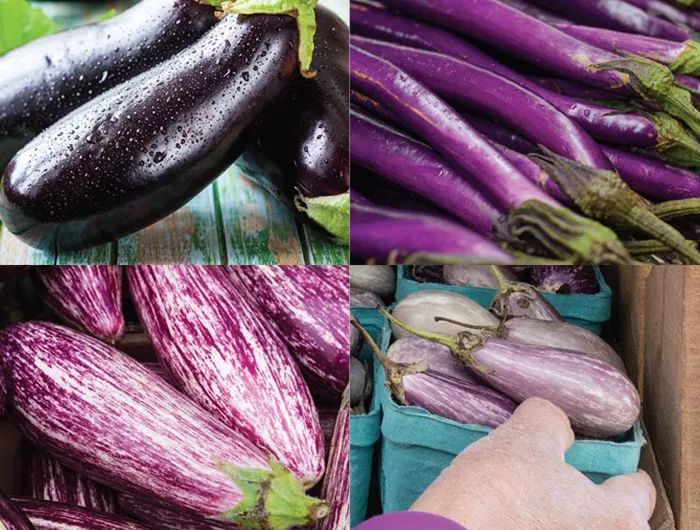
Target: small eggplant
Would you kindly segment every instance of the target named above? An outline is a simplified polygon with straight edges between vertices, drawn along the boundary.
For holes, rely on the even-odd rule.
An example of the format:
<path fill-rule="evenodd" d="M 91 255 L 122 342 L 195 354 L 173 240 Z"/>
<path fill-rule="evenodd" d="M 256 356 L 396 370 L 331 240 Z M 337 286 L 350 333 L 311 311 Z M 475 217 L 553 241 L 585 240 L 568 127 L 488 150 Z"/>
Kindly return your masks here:
<path fill-rule="evenodd" d="M 594 294 L 599 292 L 598 282 L 593 267 L 585 265 L 577 266 L 543 266 L 533 267 L 532 272 L 532 283 L 540 290 L 556 293 L 567 294 L 575 293 L 588 294 Z"/>
<path fill-rule="evenodd" d="M 353 356 L 351 362 L 350 389 L 350 399 L 351 407 L 354 409 L 362 406 L 364 401 L 369 397 L 371 391 L 371 387 L 368 383 L 368 372 L 364 364 Z"/>
<path fill-rule="evenodd" d="M 444 265 L 443 272 L 445 283 L 450 285 L 480 287 L 487 288 L 498 289 L 500 282 L 490 266 L 482 265 Z M 499 267 L 501 273 L 509 280 L 515 281 L 516 277 L 510 270 L 504 267 Z"/>
<path fill-rule="evenodd" d="M 194 0 L 143 0 L 131 8 L 108 20 L 71 29 L 38 39 L 0 57 L 0 69 L 3 73 L 3 80 L 0 86 L 0 171 L 4 168 L 17 151 L 45 129 L 70 112 L 104 92 L 166 60 L 194 42 L 217 22 L 213 7 L 200 4 Z"/>
<path fill-rule="evenodd" d="M 474 384 L 480 384 L 479 378 L 455 358 L 449 348 L 428 340 L 413 336 L 408 336 L 398 340 L 391 345 L 386 354 L 392 362 L 408 365 L 414 364 L 424 361 L 427 365 L 430 373 L 439 376 L 458 380 Z"/>
<path fill-rule="evenodd" d="M 238 162 L 246 172 L 283 201 L 288 207 L 305 221 L 324 230 L 340 243 L 347 244 L 349 235 L 349 31 L 344 22 L 328 9 L 317 7 L 318 29 L 316 35 L 316 51 L 312 67 L 318 71 L 314 79 L 299 79 L 288 95 L 270 114 L 270 118 L 246 149 Z"/>
<path fill-rule="evenodd" d="M 360 335 L 356 328 L 351 325 L 350 332 L 350 351 L 352 355 L 355 355 L 359 349 L 361 344 L 360 339 Z"/>
<path fill-rule="evenodd" d="M 384 303 L 380 297 L 375 293 L 357 288 L 351 288 L 350 293 L 350 303 L 351 307 L 375 307 L 383 305 Z"/>
<path fill-rule="evenodd" d="M 0 197 L 0 216 L 8 229 L 29 245 L 58 252 L 92 246 L 115 240 L 151 224 L 182 206 L 225 170 L 239 155 L 264 112 L 277 102 L 296 77 L 299 34 L 293 17 L 264 15 L 248 16 L 228 14 L 194 44 L 168 60 L 101 95 L 60 120 L 24 147 L 8 165 L 4 175 Z"/>
<path fill-rule="evenodd" d="M 395 270 L 393 267 L 386 265 L 370 266 L 366 265 L 350 265 L 350 286 L 372 292 L 382 297 L 388 297 L 394 294 L 397 279 Z"/>
<path fill-rule="evenodd" d="M 550 302 L 546 300 L 540 291 L 533 286 L 522 282 L 508 280 L 499 268 L 493 267 L 494 272 L 499 281 L 498 290 L 491 304 L 490 310 L 503 321 L 517 317 L 525 317 L 534 319 L 564 322 L 564 319 Z"/>

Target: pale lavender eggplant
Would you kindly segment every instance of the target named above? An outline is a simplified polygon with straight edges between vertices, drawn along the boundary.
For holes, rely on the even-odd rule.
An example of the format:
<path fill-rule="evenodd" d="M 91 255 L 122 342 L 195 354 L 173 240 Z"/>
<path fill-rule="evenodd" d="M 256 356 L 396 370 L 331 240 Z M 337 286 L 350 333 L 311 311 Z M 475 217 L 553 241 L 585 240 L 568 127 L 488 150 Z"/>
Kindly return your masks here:
<path fill-rule="evenodd" d="M 312 530 L 349 530 L 350 526 L 350 420 L 351 408 L 346 394 L 342 402 L 340 410 L 337 415 L 328 459 L 327 470 L 322 487 L 321 495 L 332 507 L 330 516 L 314 525 Z"/>
<path fill-rule="evenodd" d="M 120 507 L 124 512 L 147 525 L 150 530 L 241 530 L 239 526 L 233 523 L 198 517 L 185 513 L 172 511 L 152 503 L 137 496 L 123 493 L 119 495 L 118 502 Z"/>
<path fill-rule="evenodd" d="M 566 294 L 594 294 L 600 291 L 595 271 L 591 266 L 581 265 L 577 266 L 544 266 L 534 267 L 532 271 L 532 284 L 543 291 Z"/>
<path fill-rule="evenodd" d="M 479 287 L 497 289 L 499 286 L 499 282 L 491 266 L 483 265 L 445 265 L 443 268 L 444 283 L 448 285 L 465 286 Z M 500 267 L 500 271 L 508 280 L 515 281 L 517 280 L 516 276 L 506 267 Z"/>
<path fill-rule="evenodd" d="M 22 473 L 22 494 L 32 499 L 56 502 L 90 509 L 101 512 L 116 513 L 116 493 L 109 488 L 84 476 L 69 468 L 44 451 L 26 442 L 23 452 Z"/>
<path fill-rule="evenodd" d="M 412 364 L 424 361 L 428 365 L 429 373 L 439 376 L 447 377 L 472 384 L 481 384 L 480 379 L 453 356 L 449 348 L 428 340 L 413 336 L 406 336 L 392 343 L 386 354 L 391 361 L 402 364 Z"/>
<path fill-rule="evenodd" d="M 350 293 L 350 307 L 375 307 L 384 305 L 383 300 L 375 293 L 356 288 L 351 288 Z"/>
<path fill-rule="evenodd" d="M 244 434 L 228 427 L 134 360 L 102 342 L 58 325 L 38 322 L 24 322 L 7 327 L 0 335 L 0 352 L 12 391 L 10 399 L 25 434 L 32 442 L 80 473 L 117 490 L 132 493 L 148 501 L 206 517 L 241 518 L 232 512 L 243 499 L 242 491 L 233 479 L 241 472 L 254 469 L 262 477 L 273 478 L 273 487 L 263 496 L 291 495 L 290 503 L 308 516 L 299 518 L 297 524 L 305 524 L 323 516 L 329 510 L 323 502 L 304 496 L 302 488 L 284 468 L 271 460 L 268 452 L 258 447 Z M 278 481 L 285 481 L 290 487 L 275 491 Z"/>
<path fill-rule="evenodd" d="M 524 317 L 539 320 L 562 322 L 565 320 L 556 309 L 542 294 L 536 287 L 522 282 L 510 281 L 505 278 L 501 278 L 501 284 L 491 304 L 490 309 L 502 321 L 506 321 L 512 318 Z"/>
<path fill-rule="evenodd" d="M 361 405 L 362 401 L 365 396 L 365 392 L 367 380 L 367 371 L 364 364 L 355 357 L 351 357 L 350 368 L 350 402 L 353 409 Z"/>
<path fill-rule="evenodd" d="M 641 404 L 638 392 L 625 373 L 606 362 L 594 357 L 562 349 L 521 345 L 501 339 L 488 338 L 483 345 L 472 352 L 474 359 L 485 371 L 476 370 L 477 375 L 491 387 L 500 391 L 519 403 L 531 397 L 543 397 L 560 407 L 568 416 L 574 429 L 578 434 L 599 438 L 607 438 L 619 435 L 629 430 L 639 418 Z"/>
<path fill-rule="evenodd" d="M 306 490 L 321 480 L 324 471 L 323 439 L 316 410 L 307 386 L 293 359 L 273 327 L 249 301 L 244 291 L 233 283 L 225 267 L 151 266 L 128 267 L 128 277 L 131 296 L 142 323 L 152 341 L 160 362 L 183 392 L 226 424 L 246 436 L 249 441 L 268 450 L 297 477 Z M 347 334 L 347 312 L 340 329 Z M 329 328 L 329 324 L 320 324 L 322 333 Z M 347 360 L 348 345 L 346 341 L 343 354 Z"/>
<path fill-rule="evenodd" d="M 360 334 L 353 325 L 350 328 L 350 351 L 351 355 L 356 355 L 361 345 Z"/>
<path fill-rule="evenodd" d="M 396 289 L 397 281 L 397 275 L 394 267 L 386 265 L 350 265 L 350 284 L 351 288 L 359 288 L 376 294 L 381 297 L 389 297 L 393 296 Z"/>
<path fill-rule="evenodd" d="M 338 267 L 345 274 L 339 279 L 333 272 L 336 267 L 319 265 L 314 267 L 288 266 L 234 266 L 227 269 L 239 292 L 248 294 L 253 302 L 267 318 L 267 322 L 271 325 L 300 365 L 313 393 L 339 397 L 347 386 L 349 369 L 348 362 L 349 340 L 347 323 L 349 318 L 348 298 L 349 294 L 348 267 Z"/>
<path fill-rule="evenodd" d="M 600 337 L 585 329 L 575 325 L 564 322 L 556 322 L 530 319 L 526 318 L 515 318 L 504 323 L 502 338 L 522 344 L 571 350 L 596 357 L 603 361 L 607 362 L 624 372 L 625 368 L 620 357 L 611 346 Z"/>
<path fill-rule="evenodd" d="M 0 493 L 0 527 L 4 530 L 41 530 L 37 527 L 36 529 L 27 517 L 15 504 L 13 501 L 1 492 Z"/>
<path fill-rule="evenodd" d="M 48 501 L 23 498 L 13 496 L 12 500 L 32 524 L 35 530 L 155 530 L 148 525 L 142 525 L 131 519 L 113 514 L 91 510 L 84 508 Z"/>
<path fill-rule="evenodd" d="M 119 343 L 125 332 L 125 322 L 122 310 L 122 271 L 120 266 L 58 266 L 54 267 L 38 267 L 37 271 L 45 290 L 45 299 L 50 308 L 65 321 L 111 344 Z"/>

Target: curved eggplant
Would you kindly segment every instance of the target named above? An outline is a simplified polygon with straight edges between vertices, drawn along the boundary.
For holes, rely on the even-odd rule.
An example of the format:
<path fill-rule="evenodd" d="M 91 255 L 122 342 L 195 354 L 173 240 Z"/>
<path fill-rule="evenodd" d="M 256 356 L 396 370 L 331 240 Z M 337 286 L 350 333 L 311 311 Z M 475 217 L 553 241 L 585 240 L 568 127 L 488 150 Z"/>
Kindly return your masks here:
<path fill-rule="evenodd" d="M 132 8 L 103 22 L 81 26 L 35 40 L 0 57 L 0 69 L 3 73 L 3 81 L 0 87 L 0 171 L 9 162 L 16 152 L 38 134 L 67 114 L 104 92 L 162 62 L 194 42 L 216 23 L 214 9 L 193 0 L 142 0 Z"/>
<path fill-rule="evenodd" d="M 8 229 L 30 246 L 58 251 L 88 247 L 115 240 L 151 224 L 182 206 L 225 170 L 240 154 L 256 124 L 292 83 L 297 73 L 298 32 L 293 17 L 264 15 L 252 16 L 227 15 L 196 43 L 165 62 L 101 95 L 62 119 L 38 136 L 16 155 L 5 170 L 0 197 L 0 216 Z"/>
<path fill-rule="evenodd" d="M 238 162 L 249 174 L 279 198 L 294 212 L 304 220 L 324 230 L 340 243 L 347 244 L 349 239 L 349 143 L 348 115 L 349 111 L 349 31 L 344 22 L 328 9 L 317 7 L 316 52 L 311 66 L 319 72 L 314 79 L 299 79 L 291 91 L 272 113 L 270 118 L 246 149 Z"/>

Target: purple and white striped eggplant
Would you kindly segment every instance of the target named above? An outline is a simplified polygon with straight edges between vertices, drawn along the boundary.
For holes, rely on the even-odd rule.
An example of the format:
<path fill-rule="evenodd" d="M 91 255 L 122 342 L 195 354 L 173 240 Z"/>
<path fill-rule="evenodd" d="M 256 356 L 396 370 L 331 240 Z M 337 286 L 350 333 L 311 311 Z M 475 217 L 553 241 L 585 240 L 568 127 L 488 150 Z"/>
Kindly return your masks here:
<path fill-rule="evenodd" d="M 326 503 L 306 496 L 301 485 L 292 474 L 239 431 L 229 428 L 132 358 L 98 340 L 58 325 L 39 322 L 25 322 L 12 325 L 0 333 L 0 356 L 11 389 L 10 400 L 24 433 L 32 442 L 80 473 L 117 490 L 135 494 L 150 502 L 206 517 L 215 517 L 240 523 L 267 525 L 280 530 L 313 522 L 329 513 Z M 259 504 L 266 506 L 267 516 L 250 510 Z"/>
<path fill-rule="evenodd" d="M 541 266 L 533 267 L 532 272 L 532 282 L 539 289 L 543 291 L 566 294 L 576 293 L 587 294 L 594 294 L 599 292 L 599 287 L 595 272 L 592 266 L 584 265 L 576 266 Z"/>
<path fill-rule="evenodd" d="M 45 289 L 45 301 L 52 310 L 65 321 L 111 344 L 119 343 L 125 332 L 125 322 L 122 310 L 122 275 L 121 268 L 117 266 L 57 266 L 55 267 L 37 267 L 38 275 Z"/>
<path fill-rule="evenodd" d="M 25 514 L 6 496 L 0 492 L 0 527 L 4 530 L 36 530 Z"/>
<path fill-rule="evenodd" d="M 525 317 L 533 319 L 563 322 L 563 318 L 556 309 L 542 294 L 537 288 L 532 285 L 521 282 L 510 280 L 502 274 L 500 268 L 492 267 L 494 273 L 499 280 L 499 287 L 490 307 L 490 311 L 502 321 L 517 317 Z"/>
<path fill-rule="evenodd" d="M 143 365 L 145 367 L 168 383 L 174 387 L 176 387 L 175 383 L 172 378 L 169 372 L 158 362 L 144 362 Z"/>
<path fill-rule="evenodd" d="M 249 301 L 244 291 L 232 282 L 225 267 L 151 266 L 135 266 L 127 268 L 131 296 L 142 323 L 152 341 L 160 362 L 183 392 L 226 424 L 233 427 L 253 443 L 268 450 L 297 477 L 305 489 L 310 489 L 324 474 L 323 438 L 316 409 L 307 386 L 294 360 L 272 326 Z M 347 313 L 341 328 L 347 333 Z M 346 342 L 343 352 L 347 363 L 348 347 Z"/>
<path fill-rule="evenodd" d="M 120 508 L 127 514 L 148 525 L 151 530 L 240 530 L 239 526 L 233 523 L 208 519 L 191 515 L 186 513 L 172 511 L 154 504 L 140 497 L 128 494 L 119 494 L 118 501 Z"/>
<path fill-rule="evenodd" d="M 631 428 L 638 419 L 641 405 L 638 392 L 625 373 L 612 365 L 595 357 L 564 349 L 519 344 L 487 335 L 480 335 L 464 331 L 455 336 L 424 332 L 416 328 L 406 327 L 406 331 L 447 346 L 462 363 L 471 368 L 488 385 L 519 403 L 531 397 L 540 397 L 550 400 L 567 414 L 575 431 L 579 434 L 599 438 L 607 438 L 622 434 Z M 390 315 L 391 322 L 401 326 L 406 326 Z"/>
<path fill-rule="evenodd" d="M 7 395 L 6 380 L 4 375 L 0 369 L 0 418 L 3 417 L 6 409 Z"/>
<path fill-rule="evenodd" d="M 28 519 L 36 530 L 151 530 L 149 526 L 141 525 L 130 519 L 117 515 L 49 501 L 31 499 L 12 496 L 12 501 Z"/>
<path fill-rule="evenodd" d="M 114 492 L 107 487 L 84 476 L 67 467 L 46 452 L 26 443 L 23 449 L 22 482 L 23 495 L 33 499 L 57 502 L 108 513 L 116 513 L 116 497 Z"/>
<path fill-rule="evenodd" d="M 340 282 L 334 275 L 328 274 L 336 267 L 328 266 L 228 266 L 229 274 L 241 291 L 250 295 L 251 299 L 266 317 L 300 365 L 313 393 L 326 396 L 339 398 L 349 382 L 349 344 L 348 329 L 349 309 L 348 304 L 349 292 L 348 269 L 344 266 L 345 276 Z"/>
<path fill-rule="evenodd" d="M 496 326 L 500 323 L 497 318 L 471 299 L 451 291 L 429 290 L 423 290 L 412 293 L 400 301 L 394 309 L 394 316 L 408 325 L 429 332 L 449 334 L 456 334 L 464 330 L 464 327 L 443 321 L 439 322 L 434 321 L 436 317 L 446 318 L 473 326 Z M 392 324 L 392 330 L 395 338 L 402 338 L 411 334 Z"/>
<path fill-rule="evenodd" d="M 499 287 L 499 282 L 491 266 L 483 265 L 445 265 L 443 269 L 444 283 L 451 285 L 480 287 L 496 289 Z M 510 280 L 516 280 L 515 275 L 508 269 L 504 267 L 499 267 L 503 275 Z"/>
<path fill-rule="evenodd" d="M 349 496 L 350 484 L 350 405 L 347 392 L 343 398 L 336 420 L 328 459 L 327 472 L 324 478 L 321 495 L 331 506 L 331 514 L 325 519 L 316 523 L 312 530 L 350 530 L 350 500 Z"/>
<path fill-rule="evenodd" d="M 480 380 L 475 374 L 456 359 L 449 348 L 431 341 L 414 336 L 408 336 L 398 340 L 391 345 L 387 351 L 386 355 L 392 362 L 408 365 L 425 362 L 428 368 L 429 373 L 474 384 L 481 384 Z"/>
<path fill-rule="evenodd" d="M 318 408 L 320 421 L 324 437 L 324 449 L 327 459 L 330 451 L 336 420 L 338 413 L 338 407 L 326 404 L 319 404 Z"/>
<path fill-rule="evenodd" d="M 375 293 L 357 288 L 350 288 L 350 307 L 375 307 L 384 305 L 383 300 Z"/>

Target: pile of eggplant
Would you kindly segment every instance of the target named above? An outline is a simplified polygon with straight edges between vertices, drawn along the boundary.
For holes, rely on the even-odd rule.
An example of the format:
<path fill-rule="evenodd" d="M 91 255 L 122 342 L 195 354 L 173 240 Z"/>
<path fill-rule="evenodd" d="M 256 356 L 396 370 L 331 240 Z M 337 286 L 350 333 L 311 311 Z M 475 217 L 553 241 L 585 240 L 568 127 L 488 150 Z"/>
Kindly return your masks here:
<path fill-rule="evenodd" d="M 399 302 L 391 313 L 379 309 L 391 322 L 393 342 L 385 354 L 380 351 L 365 332 L 360 330 L 374 348 L 378 360 L 385 369 L 387 386 L 399 404 L 421 407 L 434 414 L 460 423 L 496 427 L 509 418 L 519 403 L 533 396 L 547 398 L 566 412 L 576 433 L 581 437 L 599 439 L 615 439 L 626 434 L 640 417 L 640 397 L 617 353 L 599 336 L 565 321 L 534 286 L 513 280 L 501 282 L 490 309 L 486 309 L 465 296 L 449 291 L 425 290 L 415 292 Z"/>
<path fill-rule="evenodd" d="M 352 255 L 354 262 L 423 264 L 526 263 L 700 263 L 696 225 L 700 212 L 700 14 L 697 2 L 685 8 L 668 0 L 610 0 L 605 2 L 533 0 L 351 0 L 351 73 Z"/>
<path fill-rule="evenodd" d="M 0 196 L 0 218 L 9 230 L 30 246 L 60 252 L 99 245 L 138 231 L 180 208 L 240 158 L 247 173 L 282 199 L 301 218 L 344 245 L 348 240 L 349 204 L 348 101 L 348 27 L 330 10 L 316 5 L 317 1 L 295 0 L 278 5 L 246 1 L 226 2 L 218 8 L 191 0 L 145 0 L 112 19 L 45 36 L 0 56 L 0 69 L 4 74 L 0 94 L 0 170 L 4 170 Z"/>
<path fill-rule="evenodd" d="M 21 487 L 11 496 L 0 492 L 0 526 L 17 530 L 120 530 L 232 529 L 241 528 L 339 530 L 349 529 L 349 356 L 347 267 L 106 267 L 75 266 L 16 270 L 18 277 L 7 280 L 4 291 L 14 284 L 31 283 L 45 304 L 0 331 L 0 414 L 20 426 L 23 436 L 21 456 Z"/>

